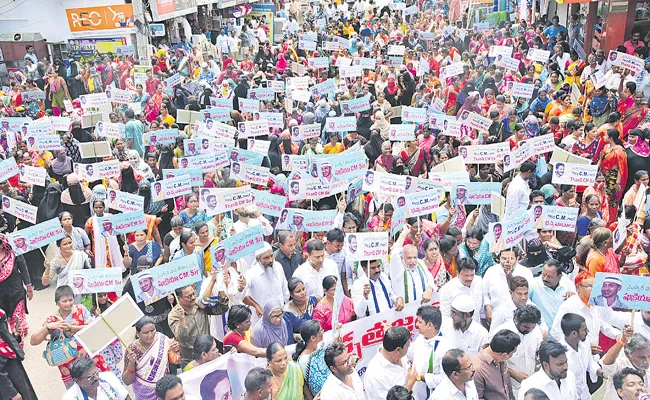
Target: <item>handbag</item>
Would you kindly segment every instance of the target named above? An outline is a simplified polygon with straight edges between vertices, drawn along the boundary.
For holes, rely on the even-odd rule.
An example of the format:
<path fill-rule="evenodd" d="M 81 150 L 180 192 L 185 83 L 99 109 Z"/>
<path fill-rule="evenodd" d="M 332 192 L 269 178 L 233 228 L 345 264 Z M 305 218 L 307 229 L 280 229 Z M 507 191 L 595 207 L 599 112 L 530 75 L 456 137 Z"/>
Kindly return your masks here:
<path fill-rule="evenodd" d="M 58 337 L 51 337 L 43 354 L 43 356 L 50 366 L 59 366 L 68 363 L 77 358 L 79 352 L 77 348 L 77 342 L 72 338 L 65 337 L 61 331 Z"/>

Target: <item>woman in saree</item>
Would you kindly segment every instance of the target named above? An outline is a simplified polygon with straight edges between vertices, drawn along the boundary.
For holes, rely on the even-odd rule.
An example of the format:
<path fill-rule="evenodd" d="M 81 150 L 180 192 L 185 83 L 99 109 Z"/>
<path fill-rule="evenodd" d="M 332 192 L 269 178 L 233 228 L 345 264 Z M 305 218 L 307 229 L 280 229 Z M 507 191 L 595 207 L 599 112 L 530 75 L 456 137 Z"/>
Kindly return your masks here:
<path fill-rule="evenodd" d="M 489 241 L 484 239 L 483 233 L 477 225 L 472 225 L 467 231 L 464 241 L 458 247 L 458 258 L 473 258 L 477 263 L 476 275 L 483 276 L 486 270 L 495 264 L 493 259 L 489 250 Z"/>
<path fill-rule="evenodd" d="M 622 273 L 624 274 L 640 276 L 648 276 L 649 274 L 646 264 L 647 258 L 647 254 L 643 247 L 648 245 L 648 239 L 642 233 L 642 228 L 638 222 L 635 206 L 624 206 L 625 219 L 629 221 L 626 230 L 626 238 L 619 252 L 619 256 L 622 261 L 619 265 Z M 613 232 L 617 229 L 618 220 L 609 227 Z"/>
<path fill-rule="evenodd" d="M 203 210 L 199 210 L 199 203 L 198 196 L 194 194 L 190 194 L 186 200 L 187 208 L 181 210 L 178 215 L 182 218 L 184 226 L 189 229 L 193 229 L 195 224 L 200 221 L 204 222 L 208 221 L 213 218 L 206 215 L 206 214 Z"/>
<path fill-rule="evenodd" d="M 619 131 L 615 129 L 608 129 L 606 135 L 606 143 L 600 165 L 600 169 L 605 177 L 607 186 L 606 191 L 608 199 L 609 213 L 609 217 L 608 224 L 612 222 L 618 213 L 618 207 L 623 194 L 623 190 L 628 177 L 627 156 L 623 144 L 619 138 Z"/>
<path fill-rule="evenodd" d="M 68 286 L 59 286 L 55 292 L 55 302 L 57 306 L 57 311 L 46 319 L 42 328 L 31 335 L 29 343 L 33 346 L 37 346 L 47 339 L 48 335 L 52 338 L 56 338 L 63 336 L 70 338 L 92 321 L 92 317 L 89 311 L 81 304 L 74 304 L 74 293 L 72 288 Z M 64 384 L 68 390 L 74 383 L 70 373 L 70 366 L 78 357 L 89 357 L 81 344 L 77 341 L 71 341 L 76 346 L 79 353 L 78 356 L 66 363 L 58 366 Z M 103 372 L 111 370 L 101 354 L 92 358 L 96 361 L 98 369 Z"/>
<path fill-rule="evenodd" d="M 102 63 L 98 65 L 98 71 L 100 72 L 104 90 L 105 90 L 110 86 L 115 86 L 114 73 L 111 63 L 111 60 L 107 57 L 105 57 Z"/>
<path fill-rule="evenodd" d="M 304 321 L 311 320 L 316 306 L 319 300 L 316 296 L 307 296 L 306 289 L 304 283 L 300 278 L 292 277 L 288 282 L 288 287 L 290 295 L 290 299 L 284 307 L 285 313 L 291 313 L 299 319 Z"/>
<path fill-rule="evenodd" d="M 212 260 L 211 256 L 210 249 L 213 245 L 217 244 L 219 240 L 217 237 L 213 237 L 210 233 L 210 231 L 207 223 L 203 221 L 199 221 L 195 223 L 193 228 L 198 238 L 196 245 L 201 248 L 205 267 L 207 273 L 211 272 L 212 268 Z"/>
<path fill-rule="evenodd" d="M 373 170 L 374 169 L 376 170 L 378 166 L 382 168 L 387 171 L 392 168 L 393 162 L 392 147 L 390 141 L 384 141 L 381 146 L 381 155 L 376 159 Z"/>
<path fill-rule="evenodd" d="M 71 98 L 68 91 L 68 87 L 64 78 L 55 73 L 50 74 L 48 79 L 49 95 L 52 105 L 54 116 L 58 116 L 61 114 L 61 110 L 65 110 L 64 100 Z"/>
<path fill-rule="evenodd" d="M 619 103 L 618 110 L 621 114 L 621 122 L 623 125 L 623 130 L 621 138 L 625 139 L 629 131 L 638 127 L 639 125 L 644 119 L 648 109 L 644 105 L 644 92 L 640 90 L 636 90 L 632 96 L 625 100 L 623 100 Z"/>
<path fill-rule="evenodd" d="M 162 264 L 163 258 L 162 248 L 160 244 L 147 238 L 147 233 L 143 230 L 139 230 L 134 232 L 135 241 L 133 243 L 124 245 L 124 252 L 123 263 L 126 269 L 130 268 L 132 276 L 138 272 L 137 260 L 142 256 L 146 256 L 153 263 L 153 267 L 155 267 Z"/>
<path fill-rule="evenodd" d="M 332 316 L 334 304 L 334 297 L 337 285 L 337 278 L 332 275 L 324 277 L 323 282 L 323 287 L 324 295 L 316 306 L 312 318 L 320 323 L 322 328 L 326 331 L 332 330 L 334 328 L 332 325 Z M 356 319 L 353 302 L 349 297 L 344 296 L 338 315 L 338 323 L 345 324 Z"/>
<path fill-rule="evenodd" d="M 418 263 L 429 271 L 434 279 L 435 285 L 439 288 L 443 286 L 449 279 L 440 251 L 438 239 L 428 238 L 423 242 L 424 252 L 424 257 L 419 260 Z"/>
<path fill-rule="evenodd" d="M 64 286 L 69 286 L 75 289 L 75 285 L 69 278 L 72 270 L 92 269 L 90 260 L 84 251 L 73 250 L 73 241 L 71 237 L 66 236 L 56 242 L 59 250 L 58 254 L 51 260 L 44 260 L 45 271 L 42 278 L 42 285 L 49 286 L 56 277 L 57 282 L 57 287 Z M 81 302 L 81 291 L 76 291 L 75 303 Z"/>
<path fill-rule="evenodd" d="M 595 229 L 591 234 L 592 243 L 592 247 L 587 256 L 585 265 L 588 273 L 595 277 L 596 272 L 620 273 L 619 262 L 619 256 L 615 254 L 613 247 L 612 231 L 605 227 L 600 227 Z"/>
<path fill-rule="evenodd" d="M 155 391 L 156 382 L 165 375 L 169 373 L 169 363 L 176 364 L 180 362 L 180 350 L 179 343 L 156 331 L 156 325 L 151 317 L 144 316 L 135 325 L 137 340 L 130 344 L 125 353 L 124 370 L 122 374 L 123 382 L 127 385 L 132 385 L 136 400 L 153 400 L 157 399 Z"/>
<path fill-rule="evenodd" d="M 25 338 L 28 332 L 28 328 L 26 315 L 27 311 L 27 299 L 31 300 L 33 297 L 33 289 L 27 265 L 23 256 L 16 254 L 10 245 L 6 235 L 0 233 L 0 308 L 6 313 L 10 329 L 13 334 L 17 334 L 21 339 Z"/>
<path fill-rule="evenodd" d="M 602 216 L 603 221 L 609 221 L 609 213 L 608 198 L 606 194 L 606 181 L 605 177 L 602 172 L 598 171 L 596 177 L 595 186 L 586 187 L 583 193 L 583 199 L 585 199 L 590 195 L 596 195 L 599 200 L 599 207 L 598 211 Z M 583 201 L 581 207 L 580 214 L 582 215 L 586 213 L 587 204 Z"/>
<path fill-rule="evenodd" d="M 326 347 L 323 341 L 323 330 L 317 321 L 308 321 L 303 324 L 300 334 L 301 338 L 297 341 L 296 351 L 292 357 L 294 361 L 299 365 L 303 374 L 305 383 L 304 388 L 305 398 L 320 392 L 325 382 L 331 373 L 325 362 L 324 357 Z"/>
<path fill-rule="evenodd" d="M 291 400 L 302 399 L 305 394 L 304 389 L 304 379 L 303 374 L 299 366 L 291 361 L 282 343 L 274 342 L 266 348 L 266 355 L 269 368 L 273 374 L 272 378 L 271 399 L 276 400 Z M 305 396 L 309 400 L 313 399 L 309 396 Z"/>
<path fill-rule="evenodd" d="M 586 64 L 578 55 L 573 49 L 570 53 L 570 60 L 568 65 L 565 71 L 565 82 L 571 85 L 575 84 L 581 88 L 580 80 L 580 76 Z"/>
<path fill-rule="evenodd" d="M 425 159 L 424 152 L 419 149 L 417 142 L 413 141 L 407 141 L 404 149 L 401 153 L 401 157 L 404 161 L 404 164 L 410 173 L 411 176 L 417 177 L 422 176 L 426 179 L 427 173 L 427 165 Z"/>
<path fill-rule="evenodd" d="M 594 160 L 598 160 L 605 145 L 604 141 L 600 139 L 596 125 L 592 123 L 587 123 L 584 127 L 584 134 L 573 146 L 572 153 L 584 158 Z"/>
<path fill-rule="evenodd" d="M 559 101 L 559 105 L 552 108 L 549 113 L 549 118 L 556 117 L 561 118 L 565 116 L 571 115 L 573 111 L 573 106 L 571 103 L 570 95 L 565 93 L 566 94 L 559 95 L 557 100 Z"/>
<path fill-rule="evenodd" d="M 488 117 L 488 112 L 492 105 L 496 104 L 495 93 L 493 89 L 487 88 L 484 92 L 484 98 L 481 105 L 481 115 Z"/>
<path fill-rule="evenodd" d="M 591 222 L 594 218 L 598 218 L 602 219 L 603 215 L 600 211 L 601 201 L 598 195 L 594 194 L 590 194 L 583 197 L 583 207 L 584 211 L 581 211 L 581 214 L 578 218 L 576 223 L 577 237 L 578 241 L 589 234 L 588 228 Z"/>
<path fill-rule="evenodd" d="M 647 141 L 646 131 L 637 128 L 636 129 L 632 129 L 628 132 L 627 141 L 625 144 L 626 150 L 628 171 L 648 170 L 648 164 L 650 160 L 650 147 Z M 634 184 L 634 178 L 632 174 L 630 174 L 625 185 L 625 192 Z"/>
<path fill-rule="evenodd" d="M 138 83 L 136 86 L 136 91 L 134 95 L 133 96 L 133 102 L 141 103 L 140 104 L 143 109 L 144 109 L 148 101 L 151 97 L 144 89 L 142 85 L 143 84 Z"/>
<path fill-rule="evenodd" d="M 85 252 L 90 257 L 92 257 L 91 244 L 89 237 L 82 228 L 73 226 L 73 217 L 71 213 L 65 211 L 58 215 L 65 235 L 70 237 L 72 240 L 72 250 Z"/>
<path fill-rule="evenodd" d="M 611 95 L 603 85 L 602 87 L 595 89 L 594 95 L 588 103 L 587 106 L 587 114 L 593 118 L 593 123 L 598 127 L 599 127 L 607 122 L 611 112 L 617 109 L 618 103 L 616 97 Z"/>
<path fill-rule="evenodd" d="M 110 214 L 105 213 L 105 204 L 103 200 L 96 200 L 92 202 L 93 210 L 95 215 L 87 220 L 85 227 L 86 232 L 91 239 L 92 243 L 92 252 L 94 256 L 94 268 L 118 268 L 122 271 L 126 270 L 123 264 L 123 257 L 120 251 L 120 247 L 116 236 L 112 236 L 104 237 L 100 232 L 98 219 Z M 110 301 L 116 301 L 117 297 L 113 294 L 109 295 Z"/>

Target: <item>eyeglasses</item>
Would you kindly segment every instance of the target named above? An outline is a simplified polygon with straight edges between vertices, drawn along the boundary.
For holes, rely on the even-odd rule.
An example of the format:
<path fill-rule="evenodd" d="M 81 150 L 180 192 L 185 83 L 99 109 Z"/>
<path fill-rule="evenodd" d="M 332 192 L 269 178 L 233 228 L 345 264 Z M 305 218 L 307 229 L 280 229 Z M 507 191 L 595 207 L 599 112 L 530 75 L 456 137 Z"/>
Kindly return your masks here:
<path fill-rule="evenodd" d="M 80 380 L 88 380 L 86 381 L 91 382 L 94 380 L 98 378 L 99 371 L 97 369 L 93 374 L 87 377 L 81 377 Z"/>
<path fill-rule="evenodd" d="M 195 299 L 196 298 L 196 294 L 195 292 L 185 296 L 180 296 L 183 298 L 189 300 Z"/>
<path fill-rule="evenodd" d="M 460 368 L 459 371 L 465 371 L 463 370 L 471 371 L 473 368 L 473 364 L 470 364 L 468 367 L 464 368 Z"/>
<path fill-rule="evenodd" d="M 282 312 L 281 314 L 271 315 L 269 315 L 269 319 L 273 320 L 277 320 L 282 319 L 283 315 Z"/>

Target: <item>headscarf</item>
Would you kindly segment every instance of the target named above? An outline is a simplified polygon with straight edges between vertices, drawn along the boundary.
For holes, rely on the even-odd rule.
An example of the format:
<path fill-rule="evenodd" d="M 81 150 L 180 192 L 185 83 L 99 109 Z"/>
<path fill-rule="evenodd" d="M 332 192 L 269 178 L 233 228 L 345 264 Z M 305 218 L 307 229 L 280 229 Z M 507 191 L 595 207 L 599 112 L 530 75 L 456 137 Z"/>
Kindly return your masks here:
<path fill-rule="evenodd" d="M 71 158 L 67 156 L 66 152 L 62 151 L 55 157 L 51 164 L 52 169 L 55 174 L 63 176 L 68 173 L 72 172 Z"/>
<path fill-rule="evenodd" d="M 129 150 L 127 154 L 128 156 L 129 163 L 133 169 L 139 173 L 144 179 L 151 179 L 154 177 L 150 167 L 142 159 L 139 154 L 136 150 Z"/>
<path fill-rule="evenodd" d="M 70 134 L 64 134 L 69 136 L 67 141 L 62 141 L 64 147 L 66 152 L 66 155 L 71 158 L 73 162 L 77 162 L 78 163 L 82 161 L 81 154 L 79 148 L 79 143 L 76 138 L 75 138 Z"/>
<path fill-rule="evenodd" d="M 280 141 L 279 137 L 275 135 L 270 135 L 270 143 L 268 151 L 268 155 L 271 167 L 276 167 L 282 170 L 282 161 L 280 147 Z"/>
<path fill-rule="evenodd" d="M 636 143 L 630 148 L 633 152 L 641 157 L 646 157 L 650 156 L 650 147 L 648 143 L 645 139 L 645 133 L 639 129 L 633 129 L 627 134 L 634 133 L 638 133 Z"/>
<path fill-rule="evenodd" d="M 283 311 L 283 306 L 280 300 L 276 298 L 272 298 L 265 303 L 263 317 L 256 324 L 252 332 L 252 341 L 255 346 L 265 348 L 272 343 L 277 342 L 284 346 L 288 344 L 289 333 L 286 322 L 283 318 L 277 326 L 273 324 L 270 319 L 270 314 L 275 311 Z"/>
<path fill-rule="evenodd" d="M 147 180 L 142 180 L 139 184 L 138 195 L 144 197 L 144 202 L 143 207 L 145 214 L 154 215 L 158 214 L 162 209 L 166 203 L 163 201 L 151 201 L 151 183 Z"/>
<path fill-rule="evenodd" d="M 10 245 L 8 238 L 5 234 L 0 233 L 0 246 L 2 246 L 4 250 L 3 258 L 0 261 L 0 282 L 5 281 L 12 273 L 14 269 L 15 265 L 15 254 L 13 250 Z"/>
<path fill-rule="evenodd" d="M 386 87 L 386 89 L 391 96 L 395 95 L 397 93 L 398 87 L 395 82 L 395 77 L 393 76 L 389 76 L 388 79 L 388 83 Z"/>
<path fill-rule="evenodd" d="M 79 142 L 81 143 L 92 142 L 93 140 L 91 135 L 87 131 L 83 129 L 81 123 L 79 122 L 73 122 L 72 124 L 72 128 L 71 132 L 73 137 Z"/>
<path fill-rule="evenodd" d="M 369 161 L 369 165 L 374 165 L 375 161 L 381 156 L 382 152 L 381 148 L 384 140 L 379 133 L 372 133 L 373 129 L 371 128 L 371 132 L 370 137 L 368 143 L 364 147 L 364 149 Z M 378 132 L 375 128 L 374 130 Z"/>
<path fill-rule="evenodd" d="M 329 105 L 325 99 L 320 99 L 317 104 L 318 106 L 315 112 L 316 120 L 318 122 L 319 122 L 326 118 L 328 114 L 330 109 Z"/>
<path fill-rule="evenodd" d="M 494 95 L 495 95 L 500 92 L 499 91 L 496 86 L 494 78 L 490 76 L 486 76 L 488 77 L 485 77 L 481 86 L 479 89 L 480 94 L 485 97 L 485 92 L 488 88 L 492 90 Z"/>
<path fill-rule="evenodd" d="M 61 203 L 61 198 L 63 189 L 60 183 L 52 183 L 47 186 L 44 196 L 38 205 L 36 222 L 39 223 L 58 217 L 61 211 L 62 206 Z"/>
<path fill-rule="evenodd" d="M 134 170 L 129 162 L 123 162 L 120 164 L 121 174 L 121 178 L 120 189 L 121 191 L 133 194 L 137 192 L 138 189 L 138 185 Z"/>
<path fill-rule="evenodd" d="M 61 194 L 61 202 L 64 204 L 75 205 L 79 205 L 84 204 L 89 202 L 92 195 L 92 191 L 84 185 L 81 185 L 79 179 L 77 175 L 72 173 L 66 177 L 68 188 Z"/>
<path fill-rule="evenodd" d="M 162 147 L 159 159 L 159 173 L 157 179 L 163 179 L 162 172 L 163 174 L 163 169 L 174 169 L 173 158 L 174 158 L 173 147 L 172 145 L 167 145 Z"/>
<path fill-rule="evenodd" d="M 473 95 L 468 95 L 468 96 L 465 100 L 462 106 L 458 111 L 456 115 L 458 120 L 461 115 L 462 115 L 463 111 L 468 110 L 472 112 L 479 113 L 481 111 L 478 107 L 473 105 L 474 102 L 477 98 L 478 93 L 474 93 Z"/>
<path fill-rule="evenodd" d="M 381 138 L 384 140 L 388 140 L 390 136 L 390 124 L 386 120 L 384 115 L 382 111 L 377 111 L 375 114 L 375 121 L 369 129 L 375 129 L 379 130 Z"/>
<path fill-rule="evenodd" d="M 104 208 L 108 208 L 108 201 L 107 203 L 108 196 L 106 187 L 102 185 L 96 185 L 92 190 L 92 194 L 90 204 L 90 208 L 91 216 L 95 216 L 94 210 L 94 206 L 93 206 L 96 201 L 102 201 L 104 204 Z"/>
<path fill-rule="evenodd" d="M 283 52 L 281 52 L 278 56 L 276 66 L 279 73 L 283 73 L 287 68 L 287 62 L 286 60 Z"/>
<path fill-rule="evenodd" d="M 499 216 L 491 212 L 491 205 L 484 205 L 479 208 L 479 215 L 477 221 L 478 226 L 482 232 L 488 232 L 490 223 L 499 222 Z"/>
<path fill-rule="evenodd" d="M 539 126 L 539 122 L 538 118 L 535 115 L 531 114 L 524 120 L 525 132 L 526 130 L 526 135 L 530 137 L 536 137 L 539 133 L 540 128 Z"/>

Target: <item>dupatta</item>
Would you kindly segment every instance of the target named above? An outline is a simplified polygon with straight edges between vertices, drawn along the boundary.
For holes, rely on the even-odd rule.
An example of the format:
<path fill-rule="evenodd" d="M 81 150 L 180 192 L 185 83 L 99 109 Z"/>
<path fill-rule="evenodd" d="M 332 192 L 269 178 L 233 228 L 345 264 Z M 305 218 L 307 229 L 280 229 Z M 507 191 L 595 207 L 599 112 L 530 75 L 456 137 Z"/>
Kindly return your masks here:
<path fill-rule="evenodd" d="M 170 349 L 171 340 L 167 339 L 161 332 L 156 332 L 156 338 L 150 347 L 144 353 L 137 364 L 136 369 L 135 379 L 133 383 L 133 389 L 137 399 L 142 400 L 156 399 L 155 390 L 156 382 L 162 378 L 167 373 L 169 361 L 167 355 Z"/>

